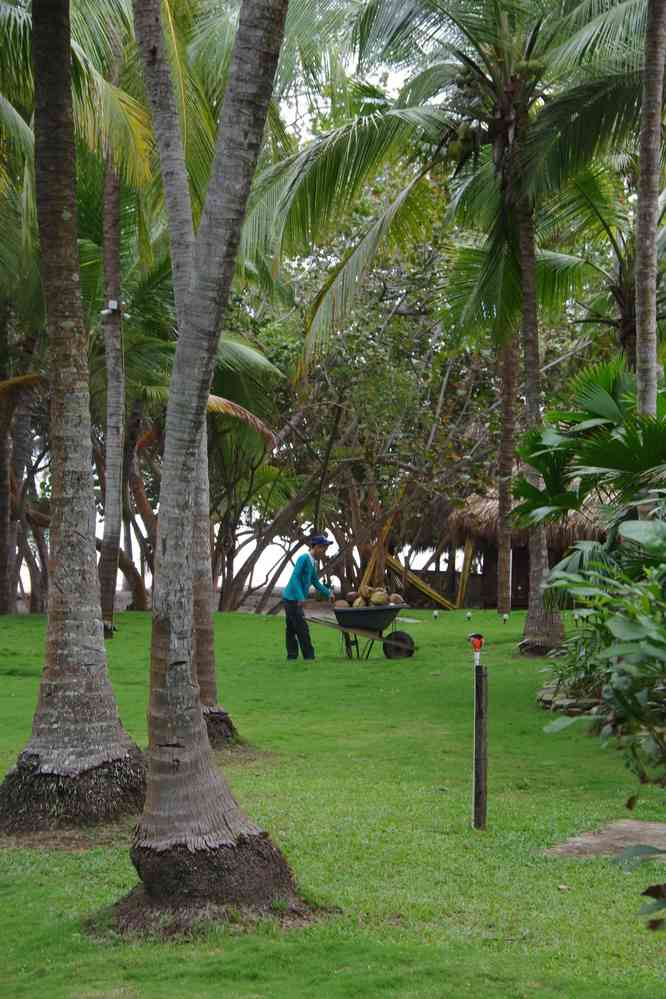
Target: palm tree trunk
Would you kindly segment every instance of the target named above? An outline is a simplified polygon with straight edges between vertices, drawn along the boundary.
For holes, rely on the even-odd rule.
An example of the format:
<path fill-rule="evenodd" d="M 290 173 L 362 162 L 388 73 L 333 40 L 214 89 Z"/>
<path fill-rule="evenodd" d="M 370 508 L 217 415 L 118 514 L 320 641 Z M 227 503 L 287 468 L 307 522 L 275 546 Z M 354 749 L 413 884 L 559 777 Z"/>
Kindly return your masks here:
<path fill-rule="evenodd" d="M 539 428 L 542 424 L 542 405 L 539 346 L 536 277 L 536 260 L 534 222 L 531 208 L 524 200 L 518 208 L 519 248 L 523 305 L 521 337 L 522 338 L 527 422 L 529 429 Z M 555 647 L 563 640 L 563 630 L 561 620 L 557 612 L 547 610 L 544 604 L 542 588 L 549 569 L 546 534 L 544 525 L 537 525 L 529 530 L 529 552 L 530 564 L 528 609 L 521 646 L 522 651 L 542 654 Z"/>
<path fill-rule="evenodd" d="M 123 442 L 125 397 L 122 342 L 122 319 L 120 307 L 121 284 L 120 265 L 120 182 L 109 157 L 106 165 L 104 195 L 103 219 L 104 295 L 107 310 L 111 302 L 118 303 L 103 320 L 107 391 L 105 449 L 105 467 L 104 524 L 101 556 L 99 565 L 102 617 L 105 637 L 113 638 L 113 621 L 117 581 L 122 515 Z"/>
<path fill-rule="evenodd" d="M 89 823 L 139 808 L 143 796 L 144 776 L 140 753 L 122 729 L 107 672 L 101 617 L 95 543 L 95 513 L 92 472 L 86 336 L 80 298 L 76 200 L 75 149 L 71 98 L 69 0 L 35 0 L 32 6 L 35 95 L 35 154 L 37 210 L 49 339 L 51 480 L 51 569 L 46 659 L 30 741 L 0 788 L 0 825 L 7 830 L 37 828 L 66 823 Z"/>
<path fill-rule="evenodd" d="M 515 449 L 515 415 L 517 371 L 517 345 L 513 333 L 502 347 L 500 353 L 501 381 L 501 435 L 498 459 L 497 478 L 498 502 L 498 551 L 497 574 L 497 613 L 508 614 L 511 610 L 511 559 L 512 553 L 511 536 L 512 482 Z"/>
<path fill-rule="evenodd" d="M 17 496 L 17 500 L 29 483 L 25 481 L 31 463 L 32 451 L 32 432 L 29 396 L 25 395 L 19 399 L 15 409 L 12 427 L 12 472 Z M 15 515 L 10 526 L 10 552 L 16 551 L 18 554 L 10 568 L 10 592 L 13 596 L 18 593 L 20 584 L 20 571 L 23 560 L 19 535 L 19 520 Z M 34 477 L 30 471 L 30 487 L 34 482 Z M 46 593 L 46 586 L 41 589 Z"/>
<path fill-rule="evenodd" d="M 193 573 L 193 676 L 199 687 L 204 719 L 211 747 L 218 748 L 237 738 L 237 733 L 229 714 L 218 702 L 213 621 L 213 590 L 210 541 L 209 486 L 206 424 L 204 423 L 199 454 L 197 458 L 193 502 L 193 534 L 192 551 Z"/>
<path fill-rule="evenodd" d="M 666 56 L 666 0 L 649 0 L 646 33 L 644 79 L 640 132 L 640 169 L 638 201 L 636 264 L 636 308 L 637 316 L 636 359 L 638 412 L 654 415 L 656 411 L 657 385 L 657 316 L 656 296 L 657 276 L 657 232 L 661 169 L 662 121 L 664 63 Z"/>
<path fill-rule="evenodd" d="M 145 808 L 137 829 L 131 857 L 149 895 L 154 898 L 196 897 L 264 905 L 294 892 L 292 877 L 286 861 L 264 833 L 241 812 L 221 774 L 214 767 L 201 708 L 198 686 L 192 682 L 192 484 L 222 319 L 228 301 L 242 223 L 261 142 L 284 25 L 287 0 L 244 0 L 223 108 L 215 158 L 199 231 L 186 306 L 176 306 L 183 317 L 176 351 L 167 412 L 154 592 L 149 719 L 149 774 Z M 141 8 L 150 8 L 154 26 L 159 24 L 159 4 L 134 2 L 138 33 Z M 160 54 L 160 47 L 143 48 L 147 77 Z M 170 136 L 160 134 L 159 118 L 154 118 L 160 149 Z M 174 230 L 170 242 L 177 245 Z"/>
<path fill-rule="evenodd" d="M 10 475 L 11 447 L 10 429 L 11 415 L 9 400 L 0 399 L 0 615 L 10 614 L 13 609 L 10 585 L 13 574 L 14 551 L 10 551 L 11 499 L 11 479 Z M 9 378 L 9 312 L 6 302 L 0 298 L 0 381 Z"/>

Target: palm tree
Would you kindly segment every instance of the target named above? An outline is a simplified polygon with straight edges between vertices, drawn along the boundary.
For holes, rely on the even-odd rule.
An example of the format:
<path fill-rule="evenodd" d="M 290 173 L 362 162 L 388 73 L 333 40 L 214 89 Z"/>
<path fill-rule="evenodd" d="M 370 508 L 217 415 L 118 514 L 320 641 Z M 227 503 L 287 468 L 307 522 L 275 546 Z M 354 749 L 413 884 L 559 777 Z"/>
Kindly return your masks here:
<path fill-rule="evenodd" d="M 641 108 L 639 197 L 638 206 L 636 269 L 637 342 L 636 351 L 636 366 L 638 378 L 639 411 L 650 414 L 656 413 L 657 375 L 657 228 L 661 182 L 664 62 L 666 58 L 666 3 L 662 0 L 648 0 L 647 25 L 646 29 L 643 98 Z"/>
<path fill-rule="evenodd" d="M 49 336 L 50 366 L 52 476 L 51 565 L 47 658 L 30 740 L 0 788 L 0 815 L 4 829 L 34 828 L 60 821 L 92 822 L 138 808 L 143 796 L 144 776 L 141 754 L 122 728 L 107 673 L 100 612 L 95 541 L 87 359 L 87 341 L 78 282 L 79 267 L 76 201 L 75 152 L 70 65 L 69 0 L 38 0 L 32 5 L 35 94 L 35 187 Z"/>
<path fill-rule="evenodd" d="M 123 367 L 120 256 L 121 234 L 121 197 L 120 180 L 111 161 L 106 160 L 103 209 L 104 279 L 105 314 L 103 322 L 107 389 L 107 404 L 104 440 L 105 450 L 104 525 L 99 570 L 102 618 L 105 636 L 112 639 L 114 632 L 113 620 L 118 569 L 122 515 L 122 484 L 125 390 L 125 380 Z"/>
<path fill-rule="evenodd" d="M 154 592 L 149 721 L 149 776 L 145 808 L 137 829 L 132 859 L 150 896 L 174 898 L 174 884 L 178 894 L 263 904 L 293 890 L 289 867 L 268 838 L 239 809 L 221 775 L 213 767 L 192 666 L 192 509 L 191 488 L 202 447 L 202 433 L 220 326 L 228 298 L 248 193 L 259 153 L 286 13 L 286 0 L 245 0 L 242 6 L 207 197 L 195 241 L 179 121 L 176 115 L 158 3 L 135 3 L 136 30 L 144 56 L 144 68 L 167 197 L 179 333 L 167 412 Z"/>
<path fill-rule="evenodd" d="M 10 590 L 10 516 L 11 512 L 10 493 L 10 442 L 9 427 L 10 423 L 7 400 L 0 399 L 0 615 L 9 613 L 14 602 Z M 9 305 L 0 297 L 0 381 L 9 378 Z"/>

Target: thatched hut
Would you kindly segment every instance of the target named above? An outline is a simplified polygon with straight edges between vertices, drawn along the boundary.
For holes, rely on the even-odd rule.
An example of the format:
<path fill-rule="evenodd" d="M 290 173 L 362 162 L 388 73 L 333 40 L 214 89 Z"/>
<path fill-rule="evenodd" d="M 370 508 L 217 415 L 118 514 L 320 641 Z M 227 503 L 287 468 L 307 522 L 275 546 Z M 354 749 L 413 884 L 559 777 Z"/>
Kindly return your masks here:
<path fill-rule="evenodd" d="M 481 575 L 480 586 L 474 588 L 475 601 L 483 607 L 495 607 L 497 603 L 497 565 L 498 501 L 496 493 L 489 492 L 483 496 L 474 494 L 468 497 L 464 504 L 449 514 L 445 530 L 447 541 L 458 549 L 470 541 L 477 555 L 481 555 Z M 560 520 L 546 525 L 550 564 L 554 566 L 574 543 L 579 540 L 605 540 L 605 528 L 600 524 L 593 507 L 581 512 L 574 512 Z M 529 566 L 528 533 L 526 528 L 515 528 L 512 534 L 512 607 L 519 608 L 527 606 L 529 582 Z"/>

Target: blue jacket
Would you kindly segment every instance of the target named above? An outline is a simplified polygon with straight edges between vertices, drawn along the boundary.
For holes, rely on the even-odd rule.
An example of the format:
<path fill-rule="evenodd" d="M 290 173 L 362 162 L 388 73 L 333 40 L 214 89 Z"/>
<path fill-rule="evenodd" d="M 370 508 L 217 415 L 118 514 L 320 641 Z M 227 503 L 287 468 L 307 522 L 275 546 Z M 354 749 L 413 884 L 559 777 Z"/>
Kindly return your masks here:
<path fill-rule="evenodd" d="M 331 591 L 319 580 L 314 560 L 309 553 L 304 553 L 296 561 L 290 580 L 283 592 L 283 599 L 294 601 L 303 601 L 307 599 L 309 590 L 312 585 L 320 592 L 327 597 L 331 597 Z"/>

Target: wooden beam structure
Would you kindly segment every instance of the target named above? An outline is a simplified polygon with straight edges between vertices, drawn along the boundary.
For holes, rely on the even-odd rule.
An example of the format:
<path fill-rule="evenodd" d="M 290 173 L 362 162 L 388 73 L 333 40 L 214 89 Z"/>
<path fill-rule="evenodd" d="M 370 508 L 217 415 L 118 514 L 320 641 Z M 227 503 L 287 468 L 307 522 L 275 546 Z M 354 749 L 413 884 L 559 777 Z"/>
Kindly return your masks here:
<path fill-rule="evenodd" d="M 455 610 L 457 606 L 441 595 L 412 571 L 404 567 L 397 558 L 388 553 L 386 554 L 386 564 L 403 578 L 404 578 L 416 588 L 434 602 L 438 604 L 446 610 Z"/>

